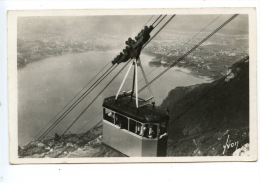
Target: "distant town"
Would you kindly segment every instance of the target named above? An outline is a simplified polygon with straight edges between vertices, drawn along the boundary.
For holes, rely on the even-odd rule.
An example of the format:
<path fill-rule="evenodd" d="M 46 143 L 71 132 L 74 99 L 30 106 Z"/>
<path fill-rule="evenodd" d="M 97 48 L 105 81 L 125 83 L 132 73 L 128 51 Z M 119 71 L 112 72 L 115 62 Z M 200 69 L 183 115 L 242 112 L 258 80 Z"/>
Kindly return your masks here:
<path fill-rule="evenodd" d="M 96 50 L 102 51 L 114 49 L 119 46 L 117 42 L 108 38 L 104 39 L 103 38 L 99 38 L 89 35 L 86 34 L 82 40 L 66 40 L 59 36 L 52 37 L 48 37 L 37 40 L 29 40 L 17 39 L 17 60 L 18 68 L 24 66 L 29 63 L 41 60 L 50 57 L 59 56 L 70 53 L 77 53 L 89 51 L 98 51 Z"/>
<path fill-rule="evenodd" d="M 176 65 L 180 67 L 185 67 L 189 69 L 194 74 L 200 76 L 207 76 L 213 78 L 218 78 L 226 73 L 227 68 L 229 67 L 238 60 L 242 58 L 246 55 L 248 55 L 248 35 L 239 35 L 231 36 L 217 35 L 212 39 L 203 44 L 190 54 L 183 60 L 182 60 Z M 155 57 L 150 63 L 151 66 L 162 66 L 166 67 L 174 62 L 192 48 L 196 43 L 200 42 L 204 38 L 202 37 L 196 38 L 189 42 L 188 36 L 174 36 L 171 40 L 161 41 L 158 39 L 154 41 L 149 45 L 145 51 L 154 55 Z"/>
<path fill-rule="evenodd" d="M 211 77 L 216 79 L 225 74 L 228 67 L 241 58 L 248 54 L 248 35 L 215 35 L 215 36 L 197 49 L 183 60 L 176 64 L 180 67 L 187 67 L 194 75 Z M 17 60 L 18 68 L 22 67 L 29 63 L 51 57 L 64 55 L 64 54 L 85 52 L 90 51 L 103 51 L 119 49 L 122 44 L 116 37 L 104 35 L 96 35 L 87 34 L 82 35 L 82 39 L 72 40 L 64 39 L 60 36 L 56 36 L 43 38 L 36 40 L 26 40 L 18 38 L 17 45 Z M 183 34 L 180 35 L 172 33 L 172 36 L 162 36 L 152 41 L 144 50 L 145 53 L 154 56 L 154 59 L 150 61 L 150 66 L 160 67 L 161 66 L 166 67 L 175 61 L 184 54 L 203 38 L 206 34 L 195 38 L 190 41 L 191 33 Z"/>

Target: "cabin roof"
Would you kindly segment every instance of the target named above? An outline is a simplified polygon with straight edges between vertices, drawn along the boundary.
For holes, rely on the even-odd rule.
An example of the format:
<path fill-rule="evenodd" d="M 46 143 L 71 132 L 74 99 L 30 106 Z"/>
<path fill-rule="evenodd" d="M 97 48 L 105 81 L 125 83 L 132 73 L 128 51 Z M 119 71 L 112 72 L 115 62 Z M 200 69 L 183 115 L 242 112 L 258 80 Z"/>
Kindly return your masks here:
<path fill-rule="evenodd" d="M 104 99 L 103 106 L 104 107 L 135 120 L 145 123 L 163 123 L 167 121 L 169 119 L 165 111 L 165 113 L 160 110 L 155 106 L 154 108 L 152 104 L 147 104 L 147 105 L 141 106 L 145 102 L 144 100 L 139 100 L 139 104 L 140 106 L 138 110 L 136 107 L 136 102 L 134 97 L 132 101 L 130 96 L 123 96 L 118 97 L 117 101 L 115 100 L 115 96 L 113 96 Z"/>

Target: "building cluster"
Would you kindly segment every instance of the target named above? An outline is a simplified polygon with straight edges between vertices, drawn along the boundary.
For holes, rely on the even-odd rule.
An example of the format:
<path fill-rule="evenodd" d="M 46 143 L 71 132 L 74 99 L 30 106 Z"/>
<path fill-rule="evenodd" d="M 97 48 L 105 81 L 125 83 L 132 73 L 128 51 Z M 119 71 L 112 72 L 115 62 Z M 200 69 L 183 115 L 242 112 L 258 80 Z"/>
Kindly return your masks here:
<path fill-rule="evenodd" d="M 32 40 L 26 40 L 18 39 L 17 52 L 17 59 L 18 67 L 26 64 L 32 62 L 54 56 L 58 56 L 63 55 L 69 53 L 77 53 L 89 51 L 103 51 L 112 49 L 118 46 L 118 42 L 110 40 L 106 40 L 99 38 L 94 38 L 86 37 L 85 39 L 81 40 L 75 40 L 71 39 L 69 40 L 63 39 L 57 36 L 57 37 L 48 38 L 48 37 L 38 40 L 30 41 Z"/>
<path fill-rule="evenodd" d="M 222 76 L 228 66 L 232 65 L 237 59 L 241 58 L 248 53 L 248 37 L 243 35 L 236 35 L 223 38 L 218 39 L 218 38 L 207 41 L 186 57 L 177 64 L 181 67 L 186 67 L 198 75 L 214 77 Z M 200 42 L 201 38 L 196 38 L 190 42 L 187 37 L 181 36 L 175 36 L 170 40 L 161 40 L 157 39 L 151 44 L 145 50 L 148 54 L 155 55 L 155 59 L 150 62 L 150 65 L 159 66 L 168 66 L 179 58 L 187 52 L 196 44 Z"/>

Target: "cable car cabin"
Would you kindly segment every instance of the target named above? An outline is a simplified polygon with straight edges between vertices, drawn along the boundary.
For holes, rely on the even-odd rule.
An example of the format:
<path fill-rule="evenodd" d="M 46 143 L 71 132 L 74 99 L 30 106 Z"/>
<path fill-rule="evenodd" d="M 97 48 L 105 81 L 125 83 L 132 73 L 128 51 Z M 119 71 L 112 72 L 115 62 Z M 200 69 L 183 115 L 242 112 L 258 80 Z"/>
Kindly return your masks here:
<path fill-rule="evenodd" d="M 147 157 L 166 156 L 167 146 L 167 134 L 168 116 L 160 111 L 152 104 L 147 104 L 147 101 L 138 98 L 138 101 L 141 107 L 136 108 L 134 99 L 131 99 L 131 96 L 121 96 L 116 100 L 114 96 L 113 97 L 105 98 L 103 104 L 103 142 L 109 146 L 123 153 L 128 156 L 135 157 Z"/>

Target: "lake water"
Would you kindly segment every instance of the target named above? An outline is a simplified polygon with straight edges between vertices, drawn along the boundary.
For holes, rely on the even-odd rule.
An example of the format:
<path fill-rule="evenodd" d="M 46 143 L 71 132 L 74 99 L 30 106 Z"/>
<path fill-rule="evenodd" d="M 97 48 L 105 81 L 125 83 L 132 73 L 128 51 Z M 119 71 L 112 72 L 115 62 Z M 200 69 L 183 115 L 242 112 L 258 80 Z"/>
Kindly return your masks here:
<path fill-rule="evenodd" d="M 61 109 L 68 102 L 73 98 L 104 65 L 116 55 L 120 51 L 92 51 L 92 52 L 69 54 L 57 57 L 54 57 L 31 63 L 25 67 L 18 70 L 18 141 L 19 145 L 23 145 L 34 139 L 39 130 L 46 126 L 50 121 Z M 172 68 L 156 81 L 151 86 L 155 99 L 156 105 L 160 105 L 163 100 L 167 95 L 169 91 L 179 86 L 187 86 L 211 81 L 206 78 L 198 78 L 190 74 L 189 70 L 180 68 Z M 115 95 L 126 72 L 127 67 L 102 94 L 84 114 L 70 130 L 72 132 L 82 132 L 86 131 L 103 118 L 99 114 L 102 110 L 102 102 L 105 97 Z M 122 64 L 108 77 L 87 97 L 58 125 L 55 128 L 49 135 L 56 133 L 61 134 L 65 129 L 78 115 L 86 106 L 106 84 L 123 65 Z M 148 73 L 155 68 L 149 66 L 149 61 L 153 59 L 150 55 L 141 54 L 141 59 L 145 72 Z M 127 91 L 131 89 L 132 79 L 132 73 L 131 71 L 122 90 Z M 153 73 L 148 76 L 148 80 L 150 80 L 165 68 L 159 66 Z M 149 93 L 147 89 L 140 93 L 140 97 L 149 98 Z M 142 79 L 140 68 L 138 72 L 138 80 Z M 138 84 L 140 89 L 144 84 L 144 80 Z"/>

